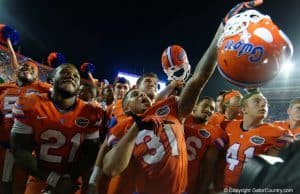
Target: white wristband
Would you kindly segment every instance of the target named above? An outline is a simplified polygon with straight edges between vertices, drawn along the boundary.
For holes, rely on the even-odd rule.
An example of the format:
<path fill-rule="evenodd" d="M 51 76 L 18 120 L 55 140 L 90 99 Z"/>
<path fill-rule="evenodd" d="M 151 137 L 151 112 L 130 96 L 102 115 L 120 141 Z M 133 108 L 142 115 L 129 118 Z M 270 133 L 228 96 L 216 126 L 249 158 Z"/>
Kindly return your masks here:
<path fill-rule="evenodd" d="M 89 180 L 89 184 L 93 184 L 96 185 L 97 181 L 100 171 L 100 170 L 99 166 L 94 166 L 94 167 Z"/>
<path fill-rule="evenodd" d="M 57 184 L 61 176 L 61 175 L 57 173 L 52 171 L 48 176 L 46 181 L 48 185 L 53 186 L 51 187 L 55 187 Z"/>

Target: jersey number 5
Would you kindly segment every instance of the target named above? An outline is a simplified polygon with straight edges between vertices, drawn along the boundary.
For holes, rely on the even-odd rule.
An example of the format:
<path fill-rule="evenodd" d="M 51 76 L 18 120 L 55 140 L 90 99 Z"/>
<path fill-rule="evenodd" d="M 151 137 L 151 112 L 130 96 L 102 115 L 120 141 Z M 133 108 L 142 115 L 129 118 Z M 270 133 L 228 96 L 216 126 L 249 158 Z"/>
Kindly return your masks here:
<path fill-rule="evenodd" d="M 4 100 L 3 108 L 6 113 L 5 116 L 5 118 L 13 118 L 12 110 L 14 105 L 18 99 L 18 96 L 5 96 L 3 102 Z"/>

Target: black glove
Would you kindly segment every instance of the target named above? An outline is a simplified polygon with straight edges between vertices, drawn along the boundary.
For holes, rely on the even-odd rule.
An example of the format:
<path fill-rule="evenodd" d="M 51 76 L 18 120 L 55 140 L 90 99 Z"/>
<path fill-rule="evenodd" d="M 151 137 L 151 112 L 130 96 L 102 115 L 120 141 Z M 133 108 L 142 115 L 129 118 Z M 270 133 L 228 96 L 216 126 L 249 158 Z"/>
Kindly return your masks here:
<path fill-rule="evenodd" d="M 131 111 L 127 111 L 126 114 L 126 115 L 131 116 L 134 120 L 139 130 L 153 130 L 153 123 L 149 122 L 144 122 L 142 121 L 143 117 L 137 116 L 136 114 Z"/>

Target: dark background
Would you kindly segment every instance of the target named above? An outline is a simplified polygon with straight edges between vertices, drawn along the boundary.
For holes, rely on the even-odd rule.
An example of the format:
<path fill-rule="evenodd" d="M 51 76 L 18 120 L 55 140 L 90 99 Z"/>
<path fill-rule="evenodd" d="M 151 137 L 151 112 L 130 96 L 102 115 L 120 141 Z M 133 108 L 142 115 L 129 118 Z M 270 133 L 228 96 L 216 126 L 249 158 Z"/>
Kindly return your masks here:
<path fill-rule="evenodd" d="M 184 47 L 187 52 L 193 70 L 212 39 L 220 21 L 224 16 L 236 3 L 241 2 L 236 0 L 178 1 L 163 0 L 159 1 L 124 0 L 96 1 L 87 0 L 83 1 L 43 0 L 0 0 L 0 22 L 11 26 L 19 32 L 21 39 L 21 53 L 38 61 L 42 62 L 50 52 L 60 52 L 64 54 L 68 61 L 75 64 L 79 67 L 83 62 L 90 62 L 96 65 L 95 77 L 99 79 L 107 78 L 111 83 L 118 71 L 124 71 L 139 74 L 152 71 L 157 73 L 161 79 L 166 79 L 161 67 L 160 61 L 162 52 L 168 45 L 177 43 Z M 261 12 L 270 15 L 273 20 L 291 39 L 295 48 L 294 59 L 296 63 L 299 51 L 300 8 L 300 2 L 296 0 L 265 0 L 264 4 L 257 9 Z M 224 81 L 217 70 L 204 91 L 205 95 L 215 96 L 220 89 L 235 87 Z"/>

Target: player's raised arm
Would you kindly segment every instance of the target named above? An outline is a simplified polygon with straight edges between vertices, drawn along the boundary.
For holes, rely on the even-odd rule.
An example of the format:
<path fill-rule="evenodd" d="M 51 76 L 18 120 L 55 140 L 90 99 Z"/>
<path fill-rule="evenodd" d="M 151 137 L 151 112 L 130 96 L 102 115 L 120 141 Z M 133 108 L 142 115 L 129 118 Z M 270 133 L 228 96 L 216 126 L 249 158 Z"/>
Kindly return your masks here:
<path fill-rule="evenodd" d="M 195 71 L 193 75 L 187 83 L 182 92 L 179 100 L 178 107 L 178 113 L 180 118 L 184 118 L 185 117 L 192 112 L 192 110 L 197 99 L 208 80 L 211 76 L 216 66 L 217 54 L 217 42 L 223 30 L 223 24 L 220 24 L 220 25 L 210 45 L 198 63 L 196 67 Z"/>
<path fill-rule="evenodd" d="M 135 140 L 139 130 L 136 124 L 134 124 L 127 132 L 124 137 L 122 137 L 120 141 L 104 156 L 103 163 L 103 172 L 107 175 L 111 176 L 115 176 L 119 174 L 126 169 L 132 156 L 133 149 L 135 144 Z"/>
<path fill-rule="evenodd" d="M 11 42 L 10 38 L 8 38 L 7 41 L 9 52 L 11 60 L 11 64 L 12 68 L 16 71 L 17 70 L 19 66 L 19 61 L 18 63 L 17 57 Z"/>

